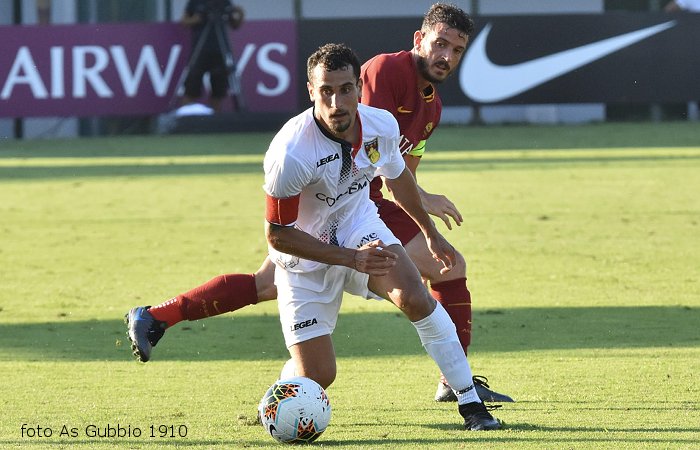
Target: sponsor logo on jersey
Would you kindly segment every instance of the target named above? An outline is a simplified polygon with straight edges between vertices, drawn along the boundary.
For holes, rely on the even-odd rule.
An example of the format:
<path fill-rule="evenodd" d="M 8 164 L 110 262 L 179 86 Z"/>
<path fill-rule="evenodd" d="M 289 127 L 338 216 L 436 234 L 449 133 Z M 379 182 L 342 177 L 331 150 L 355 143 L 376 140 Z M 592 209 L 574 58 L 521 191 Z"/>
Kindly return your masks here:
<path fill-rule="evenodd" d="M 324 193 L 320 192 L 315 195 L 316 198 L 326 203 L 330 207 L 334 206 L 338 200 L 344 196 L 353 194 L 362 190 L 368 186 L 371 179 L 365 174 L 362 179 L 353 181 L 344 192 L 339 193 L 336 197 L 330 197 Z"/>
<path fill-rule="evenodd" d="M 423 136 L 426 137 L 430 134 L 434 127 L 434 123 L 432 122 L 428 122 L 425 127 L 424 131 Z"/>
<path fill-rule="evenodd" d="M 403 135 L 401 135 L 400 140 L 399 149 L 402 155 L 404 155 L 408 153 L 412 150 L 414 146 L 410 140 Z"/>
<path fill-rule="evenodd" d="M 336 153 L 334 155 L 330 155 L 321 159 L 317 162 L 317 168 L 321 166 L 331 162 L 339 159 L 339 155 L 340 154 Z"/>
<path fill-rule="evenodd" d="M 379 238 L 376 232 L 372 232 L 372 233 L 362 237 L 359 244 L 358 243 L 357 248 L 359 248 L 368 243 L 374 241 L 378 240 Z"/>
<path fill-rule="evenodd" d="M 397 109 L 398 112 L 404 114 L 409 114 L 413 112 L 413 111 L 408 109 L 403 106 L 399 106 Z"/>
<path fill-rule="evenodd" d="M 317 324 L 318 322 L 316 318 L 314 318 L 308 320 L 296 323 L 290 326 L 291 331 L 295 331 L 298 330 Z"/>
<path fill-rule="evenodd" d="M 378 147 L 378 138 L 376 138 L 371 141 L 364 143 L 365 151 L 371 163 L 374 164 L 380 159 L 380 153 Z"/>

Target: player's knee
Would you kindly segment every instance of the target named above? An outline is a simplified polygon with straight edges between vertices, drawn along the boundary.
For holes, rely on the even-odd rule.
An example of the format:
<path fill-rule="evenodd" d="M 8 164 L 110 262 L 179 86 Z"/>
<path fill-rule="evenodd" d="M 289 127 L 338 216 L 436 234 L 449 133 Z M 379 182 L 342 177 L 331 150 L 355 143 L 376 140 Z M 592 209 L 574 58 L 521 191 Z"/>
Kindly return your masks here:
<path fill-rule="evenodd" d="M 258 298 L 258 302 L 262 302 L 277 299 L 277 289 L 274 283 L 274 271 L 264 270 L 260 270 L 254 274 L 255 278 L 257 298 Z"/>
<path fill-rule="evenodd" d="M 455 252 L 455 262 L 451 270 L 447 272 L 447 274 L 452 273 L 451 279 L 453 279 L 466 277 L 467 265 L 466 261 L 463 255 L 459 252 Z"/>
<path fill-rule="evenodd" d="M 276 299 L 277 297 L 277 290 L 275 284 L 269 284 L 271 285 L 256 286 L 257 295 L 258 299 L 258 303 Z"/>
<path fill-rule="evenodd" d="M 431 314 L 435 306 L 435 301 L 428 293 L 424 286 L 422 284 L 419 288 L 415 289 L 411 292 L 407 291 L 403 291 L 398 306 L 410 321 L 414 322 L 422 319 Z"/>

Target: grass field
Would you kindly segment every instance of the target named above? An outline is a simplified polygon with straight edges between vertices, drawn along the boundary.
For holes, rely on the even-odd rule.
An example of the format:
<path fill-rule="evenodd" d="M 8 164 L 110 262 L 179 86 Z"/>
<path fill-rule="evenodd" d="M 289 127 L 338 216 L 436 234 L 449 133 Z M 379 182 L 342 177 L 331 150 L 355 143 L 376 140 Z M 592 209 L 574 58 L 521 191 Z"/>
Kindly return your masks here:
<path fill-rule="evenodd" d="M 446 193 L 461 209 L 466 223 L 446 236 L 467 256 L 474 303 L 474 336 L 469 358 L 475 373 L 488 376 L 492 387 L 517 399 L 494 413 L 506 424 L 502 432 L 463 432 L 454 406 L 432 402 L 438 372 L 422 349 L 412 326 L 390 306 L 347 296 L 334 337 L 339 363 L 338 379 L 328 392 L 334 409 L 331 426 L 315 445 L 323 448 L 378 449 L 700 448 L 700 132 L 695 124 L 618 124 L 565 127 L 503 127 L 443 128 L 436 132 L 418 175 L 426 190 Z M 61 141 L 0 142 L 0 448 L 45 449 L 280 448 L 255 422 L 256 405 L 286 359 L 274 301 L 206 321 L 181 323 L 167 332 L 148 365 L 133 362 L 121 317 L 131 306 L 158 303 L 221 273 L 254 271 L 265 255 L 261 161 L 271 134 L 205 136 L 123 137 Z M 112 427 L 132 436 L 102 437 Z M 27 436 L 39 428 L 51 437 Z"/>

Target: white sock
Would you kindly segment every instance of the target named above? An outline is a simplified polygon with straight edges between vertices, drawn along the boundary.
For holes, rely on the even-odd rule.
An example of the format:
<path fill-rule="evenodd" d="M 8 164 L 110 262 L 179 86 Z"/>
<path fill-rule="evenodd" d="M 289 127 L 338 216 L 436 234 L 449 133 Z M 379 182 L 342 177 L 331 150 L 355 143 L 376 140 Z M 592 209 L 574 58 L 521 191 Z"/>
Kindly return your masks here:
<path fill-rule="evenodd" d="M 291 357 L 284 365 L 280 374 L 280 380 L 292 378 L 297 376 L 296 367 L 294 360 Z"/>
<path fill-rule="evenodd" d="M 441 304 L 437 303 L 434 311 L 427 317 L 413 323 L 418 333 L 422 344 L 430 356 L 437 364 L 448 383 L 456 393 L 458 400 L 458 404 L 473 402 L 481 402 L 473 385 L 472 374 L 468 361 L 457 336 L 455 327 L 448 314 Z"/>

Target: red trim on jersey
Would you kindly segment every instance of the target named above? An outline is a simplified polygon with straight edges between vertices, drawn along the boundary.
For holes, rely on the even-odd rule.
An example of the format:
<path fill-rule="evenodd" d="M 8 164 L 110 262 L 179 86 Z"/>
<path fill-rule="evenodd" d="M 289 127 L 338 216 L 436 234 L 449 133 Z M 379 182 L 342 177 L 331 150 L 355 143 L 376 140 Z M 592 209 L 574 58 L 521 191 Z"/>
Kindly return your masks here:
<path fill-rule="evenodd" d="M 363 137 L 362 128 L 362 124 L 359 113 L 357 113 L 356 117 L 356 121 L 359 127 L 359 137 L 358 141 L 354 144 L 353 143 L 352 153 L 352 157 L 355 158 L 359 150 L 362 146 L 362 135 Z"/>
<path fill-rule="evenodd" d="M 287 198 L 275 198 L 269 195 L 266 195 L 266 219 L 269 223 L 286 226 L 292 224 L 297 221 L 299 207 L 300 195 Z"/>

